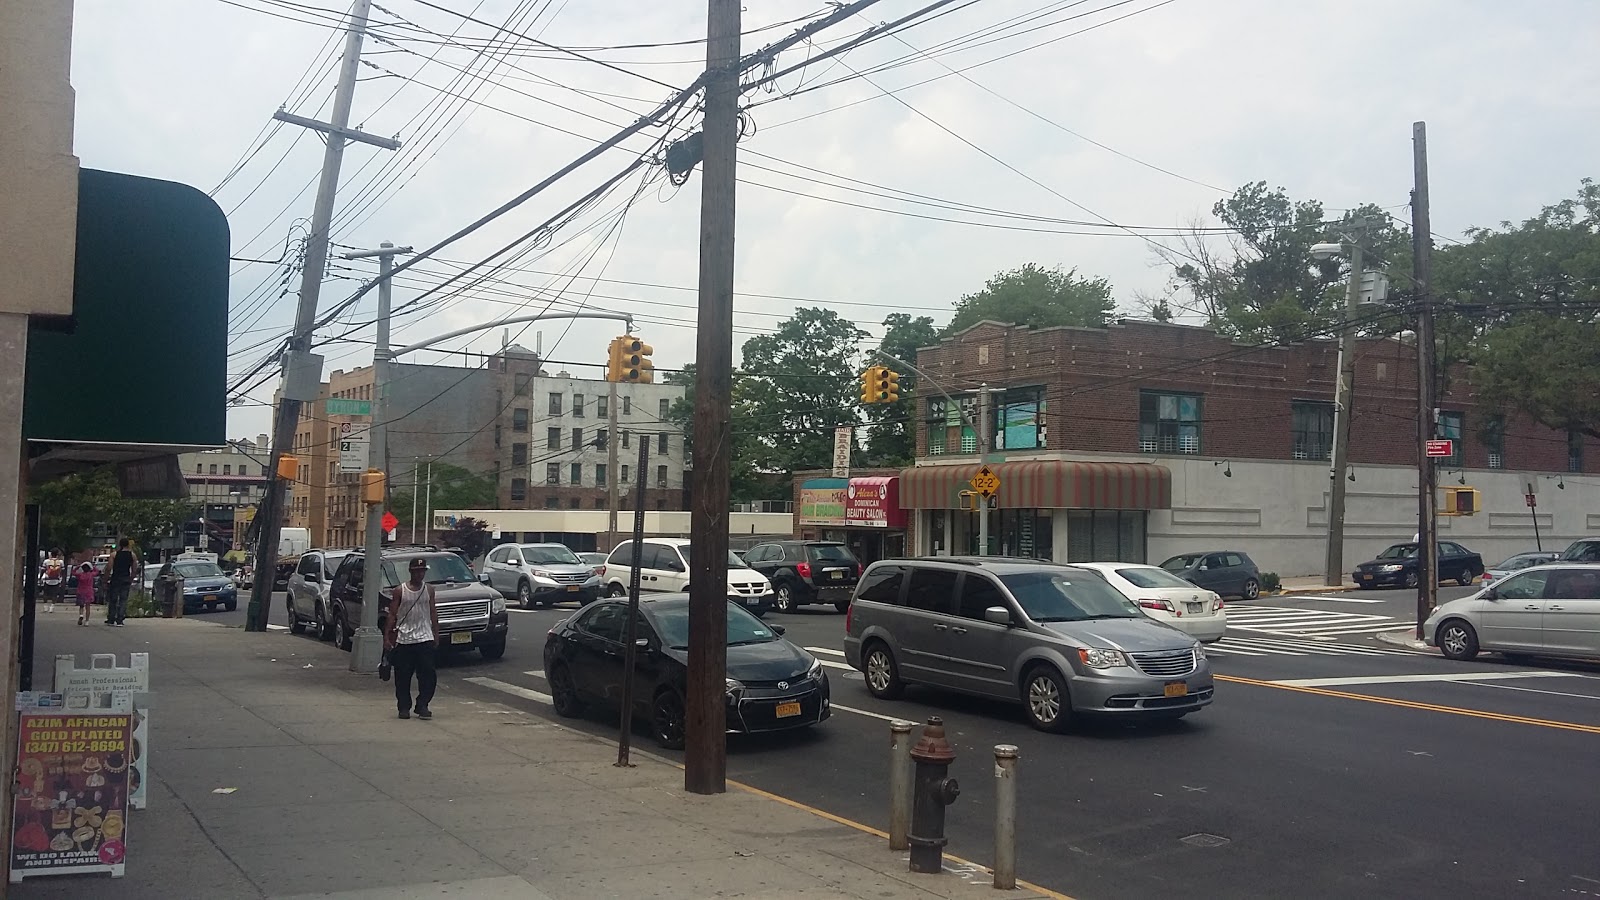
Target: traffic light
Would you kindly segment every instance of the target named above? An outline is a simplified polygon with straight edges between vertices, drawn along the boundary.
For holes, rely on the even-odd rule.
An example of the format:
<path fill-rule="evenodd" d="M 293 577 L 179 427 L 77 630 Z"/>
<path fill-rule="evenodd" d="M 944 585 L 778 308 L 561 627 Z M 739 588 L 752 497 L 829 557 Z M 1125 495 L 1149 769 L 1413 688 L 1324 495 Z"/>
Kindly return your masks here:
<path fill-rule="evenodd" d="M 1474 515 L 1481 510 L 1481 492 L 1471 487 L 1444 487 L 1444 502 L 1439 511 L 1439 515 L 1450 516 L 1465 516 Z"/>
<path fill-rule="evenodd" d="M 899 374 L 887 368 L 879 366 L 876 374 L 875 391 L 878 403 L 891 403 L 899 400 Z"/>
<path fill-rule="evenodd" d="M 608 346 L 608 355 L 606 373 L 606 381 L 611 382 L 620 382 L 624 380 L 624 342 L 629 339 L 625 336 L 619 336 L 611 340 Z"/>
<path fill-rule="evenodd" d="M 368 504 L 380 504 L 384 502 L 385 498 L 386 475 L 382 470 L 374 469 L 369 469 L 361 475 L 363 501 Z"/>
<path fill-rule="evenodd" d="M 619 361 L 621 376 L 620 381 L 631 383 L 653 383 L 653 363 L 650 358 L 654 348 L 636 337 L 629 335 L 618 339 L 620 348 Z"/>
<path fill-rule="evenodd" d="M 876 384 L 878 373 L 884 367 L 876 366 L 870 366 L 861 375 L 861 400 L 863 404 L 873 404 L 877 402 L 876 396 Z"/>
<path fill-rule="evenodd" d="M 277 478 L 287 481 L 293 481 L 297 480 L 300 465 L 297 457 L 291 454 L 284 453 L 279 459 L 277 469 Z"/>

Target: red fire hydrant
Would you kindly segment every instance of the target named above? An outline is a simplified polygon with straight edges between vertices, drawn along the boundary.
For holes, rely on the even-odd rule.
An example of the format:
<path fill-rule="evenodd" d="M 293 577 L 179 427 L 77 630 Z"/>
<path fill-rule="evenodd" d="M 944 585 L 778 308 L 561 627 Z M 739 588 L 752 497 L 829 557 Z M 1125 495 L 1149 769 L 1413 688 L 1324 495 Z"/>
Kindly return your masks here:
<path fill-rule="evenodd" d="M 918 873 L 938 873 L 942 871 L 942 851 L 948 840 L 944 835 L 945 807 L 953 803 L 959 795 L 959 785 L 956 779 L 948 776 L 948 768 L 956 757 L 946 738 L 941 717 L 930 717 L 920 739 L 909 753 L 915 764 L 912 819 L 909 837 L 910 849 L 910 871 Z"/>

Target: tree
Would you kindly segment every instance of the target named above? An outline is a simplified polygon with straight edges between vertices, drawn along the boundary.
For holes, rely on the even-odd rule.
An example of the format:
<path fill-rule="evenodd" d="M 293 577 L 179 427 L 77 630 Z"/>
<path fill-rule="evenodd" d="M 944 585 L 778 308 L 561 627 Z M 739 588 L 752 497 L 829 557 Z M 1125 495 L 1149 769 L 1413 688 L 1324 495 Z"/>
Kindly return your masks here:
<path fill-rule="evenodd" d="M 915 454 L 915 421 L 917 378 L 909 369 L 886 360 L 875 360 L 891 367 L 900 375 L 900 401 L 888 404 L 877 404 L 867 407 L 866 415 L 872 427 L 865 457 L 868 465 L 876 467 L 895 467 L 910 466 Z M 892 313 L 883 322 L 887 329 L 879 347 L 882 353 L 915 365 L 919 348 L 932 346 L 938 342 L 939 333 L 930 316 L 915 317 L 902 313 Z"/>
<path fill-rule="evenodd" d="M 426 463 L 421 463 L 416 497 L 420 500 L 430 496 L 432 509 L 484 509 L 494 507 L 497 501 L 497 493 L 493 479 L 486 475 L 477 474 L 458 466 L 436 462 L 431 466 L 431 477 Z M 402 491 L 394 490 L 390 492 L 389 509 L 403 522 L 410 524 L 413 495 L 410 489 Z M 431 479 L 431 495 L 427 491 Z"/>
<path fill-rule="evenodd" d="M 486 523 L 472 517 L 464 517 L 457 520 L 453 526 L 441 535 L 441 540 L 444 546 L 463 549 L 474 559 L 481 557 L 490 549 L 493 539 Z"/>
<path fill-rule="evenodd" d="M 200 508 L 199 504 L 188 500 L 126 499 L 117 496 L 105 512 L 105 522 L 115 526 L 121 535 L 130 538 L 138 545 L 146 547 L 172 535 L 185 524 L 197 516 Z"/>
<path fill-rule="evenodd" d="M 732 401 L 730 407 L 731 442 L 730 465 L 730 502 L 743 503 L 764 499 L 776 499 L 765 495 L 765 483 L 758 468 L 757 439 L 749 424 L 758 420 L 753 402 L 748 397 L 749 382 L 741 375 L 735 374 L 732 385 Z M 672 383 L 683 384 L 687 389 L 684 396 L 675 399 L 670 406 L 668 420 L 684 435 L 685 459 L 692 458 L 694 447 L 693 427 L 695 366 L 690 362 Z"/>
<path fill-rule="evenodd" d="M 33 487 L 32 498 L 40 507 L 42 541 L 46 547 L 57 547 L 69 553 L 84 549 L 88 542 L 90 530 L 96 525 L 108 526 L 142 546 L 148 546 L 171 535 L 198 514 L 199 504 L 186 500 L 131 499 L 122 497 L 112 467 L 106 466 L 49 480 Z"/>
<path fill-rule="evenodd" d="M 1000 273 L 991 278 L 981 290 L 963 296 L 957 301 L 952 319 L 942 332 L 947 335 L 959 332 L 980 321 L 988 320 L 1025 325 L 1034 328 L 1058 326 L 1104 327 L 1112 320 L 1115 307 L 1111 294 L 1111 285 L 1106 279 L 1079 277 L 1076 269 L 1063 271 L 1060 267 L 1048 269 L 1028 262 L 1020 268 Z"/>
<path fill-rule="evenodd" d="M 777 327 L 776 333 L 752 336 L 742 347 L 744 378 L 739 392 L 750 406 L 748 418 L 733 419 L 734 432 L 754 435 L 753 457 L 759 471 L 790 473 L 798 470 L 828 466 L 832 459 L 835 427 L 860 422 L 859 374 L 862 368 L 859 344 L 869 335 L 830 309 L 802 307 Z"/>

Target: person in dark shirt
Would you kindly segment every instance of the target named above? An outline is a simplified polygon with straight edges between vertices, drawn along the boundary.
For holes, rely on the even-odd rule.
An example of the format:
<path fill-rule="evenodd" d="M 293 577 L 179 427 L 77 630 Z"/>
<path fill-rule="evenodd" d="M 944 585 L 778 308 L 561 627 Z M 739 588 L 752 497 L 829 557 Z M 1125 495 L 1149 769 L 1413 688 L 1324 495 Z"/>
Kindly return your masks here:
<path fill-rule="evenodd" d="M 119 549 L 107 563 L 108 585 L 107 620 L 106 624 L 120 627 L 124 624 L 131 585 L 138 568 L 137 558 L 130 548 L 130 540 L 124 537 L 119 544 Z"/>

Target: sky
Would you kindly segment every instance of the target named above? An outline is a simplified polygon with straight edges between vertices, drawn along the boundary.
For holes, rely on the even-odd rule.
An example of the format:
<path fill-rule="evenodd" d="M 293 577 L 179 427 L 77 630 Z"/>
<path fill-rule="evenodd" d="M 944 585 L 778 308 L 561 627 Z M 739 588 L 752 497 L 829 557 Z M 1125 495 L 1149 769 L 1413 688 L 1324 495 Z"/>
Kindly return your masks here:
<path fill-rule="evenodd" d="M 1107 278 L 1128 315 L 1169 283 L 1155 248 L 1195 221 L 1213 225 L 1212 204 L 1257 179 L 1333 210 L 1374 202 L 1408 221 L 1413 121 L 1427 121 L 1433 227 L 1440 240 L 1534 214 L 1600 173 L 1600 8 L 1588 0 L 1511 4 L 1490 0 L 1352 0 L 1336 5 L 1245 0 L 956 0 L 905 28 L 747 91 L 737 193 L 735 345 L 772 329 L 798 305 L 826 305 L 876 337 L 893 311 L 949 320 L 952 304 L 999 272 L 1032 262 Z M 346 149 L 332 234 L 336 253 L 386 242 L 424 249 L 455 233 L 650 111 L 704 69 L 705 6 L 680 0 L 383 0 L 374 13 L 350 121 L 369 132 L 401 140 L 400 152 L 355 143 Z M 341 0 L 77 0 L 74 32 L 75 148 L 83 166 L 181 182 L 211 193 L 228 215 L 233 241 L 229 376 L 249 374 L 282 340 L 293 320 L 299 280 L 292 261 L 311 208 L 324 148 L 316 133 L 271 120 L 276 109 L 327 120 L 341 45 Z M 511 316 L 575 311 L 629 313 L 663 370 L 694 360 L 700 178 L 674 186 L 650 164 L 536 244 L 523 243 L 481 282 L 420 295 L 528 233 L 659 145 L 699 126 L 694 114 L 642 132 L 395 280 L 396 345 Z M 441 351 L 493 352 L 505 337 L 541 351 L 551 370 L 596 378 L 617 321 L 557 319 L 495 328 L 440 343 Z M 370 293 L 320 332 L 326 372 L 370 363 L 375 297 Z M 929 0 L 884 0 L 775 59 L 781 70 L 923 7 Z M 784 1 L 744 5 L 742 50 L 749 53 L 828 11 L 826 5 Z M 273 379 L 260 376 L 228 415 L 230 436 L 268 431 Z M 375 261 L 332 260 L 318 308 L 330 311 L 375 274 Z M 450 361 L 427 349 L 407 361 Z"/>

